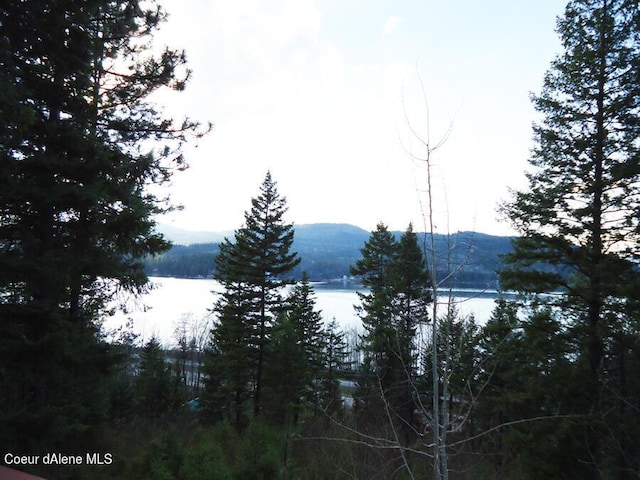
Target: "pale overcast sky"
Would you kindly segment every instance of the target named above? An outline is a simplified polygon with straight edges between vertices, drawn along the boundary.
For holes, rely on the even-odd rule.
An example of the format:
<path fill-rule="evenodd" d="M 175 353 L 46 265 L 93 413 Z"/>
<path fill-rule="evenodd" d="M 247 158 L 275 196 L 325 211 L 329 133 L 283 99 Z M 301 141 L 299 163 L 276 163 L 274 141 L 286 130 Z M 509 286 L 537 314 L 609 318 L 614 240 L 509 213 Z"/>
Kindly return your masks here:
<path fill-rule="evenodd" d="M 499 221 L 495 206 L 508 196 L 508 187 L 522 187 L 531 143 L 531 124 L 535 117 L 528 93 L 540 91 L 543 75 L 561 48 L 555 30 L 556 17 L 564 12 L 565 0 L 268 0 L 163 0 L 170 17 L 157 41 L 186 49 L 193 77 L 185 92 L 167 98 L 169 112 L 215 123 L 214 131 L 195 148 L 189 147 L 184 151 L 191 168 L 175 177 L 171 190 L 174 200 L 185 208 L 160 221 L 191 230 L 233 230 L 239 226 L 268 169 L 289 203 L 288 220 L 297 224 L 324 222 L 351 223 L 371 231 L 380 220 L 394 229 L 404 229 L 411 221 L 419 231 L 423 228 L 421 205 L 426 208 L 424 165 L 410 158 L 425 155 L 410 129 L 435 144 L 451 129 L 447 140 L 433 156 L 434 213 L 438 232 L 468 230 L 496 234 L 512 234 L 508 225 Z"/>

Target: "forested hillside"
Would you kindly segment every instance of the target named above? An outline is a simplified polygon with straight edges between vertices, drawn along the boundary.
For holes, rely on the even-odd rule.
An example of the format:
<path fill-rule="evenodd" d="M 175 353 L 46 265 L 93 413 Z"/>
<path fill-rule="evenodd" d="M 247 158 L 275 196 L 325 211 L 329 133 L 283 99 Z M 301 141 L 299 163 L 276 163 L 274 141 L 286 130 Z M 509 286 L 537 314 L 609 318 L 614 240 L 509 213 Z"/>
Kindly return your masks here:
<path fill-rule="evenodd" d="M 332 281 L 350 276 L 350 268 L 360 256 L 360 251 L 370 233 L 355 226 L 343 224 L 312 224 L 296 226 L 293 248 L 300 255 L 301 263 L 291 273 L 296 278 L 300 278 L 302 272 L 306 271 L 312 281 Z M 443 253 L 438 257 L 437 273 L 439 278 L 444 278 L 449 271 L 453 271 L 452 286 L 459 288 L 497 288 L 498 282 L 497 272 L 502 264 L 501 256 L 511 251 L 511 238 L 471 232 L 460 232 L 449 235 L 435 234 L 436 251 Z M 200 278 L 211 278 L 214 272 L 214 260 L 219 248 L 217 243 L 194 243 L 189 245 L 175 245 L 168 251 L 146 260 L 145 265 L 148 275 Z M 190 241 L 189 232 L 173 229 L 166 233 L 169 239 L 175 238 Z M 418 241 L 421 246 L 429 245 L 424 234 L 418 233 Z M 207 233 L 198 232 L 194 239 L 206 238 Z M 222 234 L 209 233 L 210 238 L 222 237 Z M 400 238 L 402 232 L 392 232 L 395 238 Z"/>

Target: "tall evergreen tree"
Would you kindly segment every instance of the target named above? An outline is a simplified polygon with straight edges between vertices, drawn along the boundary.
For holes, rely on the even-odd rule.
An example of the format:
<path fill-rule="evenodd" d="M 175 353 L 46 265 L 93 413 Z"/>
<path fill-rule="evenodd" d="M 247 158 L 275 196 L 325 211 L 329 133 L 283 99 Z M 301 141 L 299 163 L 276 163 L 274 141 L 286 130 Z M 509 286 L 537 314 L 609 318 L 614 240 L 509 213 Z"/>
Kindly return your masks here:
<path fill-rule="evenodd" d="M 383 224 L 379 224 L 361 251 L 362 257 L 352 268 L 352 274 L 361 276 L 363 285 L 369 288 L 368 293 L 359 293 L 362 304 L 358 307 L 365 331 L 362 337 L 364 353 L 364 367 L 360 395 L 372 405 L 380 404 L 381 399 L 393 412 L 408 433 L 414 423 L 415 397 L 416 348 L 415 340 L 419 324 L 428 320 L 427 307 L 431 301 L 430 276 L 415 233 L 410 225 L 398 242 Z M 407 434 L 405 440 L 410 441 Z"/>
<path fill-rule="evenodd" d="M 179 378 L 173 377 L 165 358 L 165 354 L 158 339 L 154 336 L 143 346 L 135 387 L 136 392 L 137 408 L 142 417 L 153 419 L 158 418 L 176 408 L 179 398 L 178 384 Z"/>
<path fill-rule="evenodd" d="M 385 224 L 379 223 L 361 250 L 361 257 L 351 269 L 351 274 L 360 276 L 364 287 L 368 288 L 367 293 L 357 292 L 361 303 L 356 307 L 363 324 L 362 346 L 364 353 L 363 374 L 360 384 L 360 404 L 380 405 L 380 396 L 393 384 L 391 366 L 395 356 L 392 350 L 394 333 L 393 322 L 393 288 L 391 276 L 391 267 L 397 254 L 397 242 Z"/>
<path fill-rule="evenodd" d="M 115 289 L 140 291 L 146 284 L 141 258 L 164 249 L 168 244 L 154 232 L 152 216 L 169 208 L 169 204 L 147 190 L 148 185 L 165 183 L 175 169 L 184 166 L 177 147 L 196 126 L 190 122 L 176 125 L 148 101 L 149 95 L 163 87 L 182 88 L 187 77 L 179 73 L 185 64 L 184 53 L 167 49 L 159 55 L 152 54 L 150 40 L 165 16 L 154 2 L 92 0 L 88 2 L 4 2 L 0 10 L 1 115 L 0 140 L 0 344 L 0 390 L 6 393 L 0 398 L 2 442 L 15 447 L 36 438 L 45 445 L 87 428 L 104 408 L 100 386 L 113 358 L 98 335 L 99 320 Z"/>
<path fill-rule="evenodd" d="M 220 252 L 216 259 L 215 277 L 225 289 L 214 309 L 219 313 L 219 321 L 212 332 L 213 348 L 224 362 L 230 351 L 239 348 L 240 339 L 244 339 L 247 350 L 245 360 L 248 364 L 253 402 L 253 413 L 256 417 L 261 410 L 266 355 L 272 324 L 283 307 L 282 287 L 293 282 L 285 275 L 301 262 L 296 252 L 291 252 L 294 234 L 293 225 L 285 222 L 284 217 L 287 210 L 286 199 L 278 194 L 277 183 L 273 179 L 268 171 L 259 191 L 259 195 L 251 200 L 251 209 L 245 213 L 245 226 L 235 232 L 234 241 L 226 240 L 220 247 Z M 232 365 L 224 371 L 234 375 L 238 372 L 237 367 Z M 221 378 L 222 384 L 228 384 L 228 379 Z M 230 337 L 225 332 L 234 332 Z"/>
<path fill-rule="evenodd" d="M 530 479 L 539 478 L 568 478 L 577 475 L 581 477 L 589 475 L 589 466 L 583 461 L 584 447 L 577 421 L 580 416 L 575 404 L 576 385 L 566 337 L 566 330 L 550 307 L 542 306 L 518 317 L 516 309 L 512 303 L 502 300 L 497 305 L 490 319 L 482 329 L 480 347 L 484 354 L 478 381 L 478 406 L 474 414 L 474 427 L 481 432 L 488 432 L 476 447 L 484 453 L 495 469 L 495 475 Z"/>
<path fill-rule="evenodd" d="M 309 397 L 309 372 L 310 368 L 303 341 L 300 335 L 299 325 L 295 318 L 283 311 L 273 324 L 272 333 L 268 346 L 268 361 L 265 368 L 264 393 L 265 391 L 264 407 L 268 414 L 269 421 L 280 427 L 285 427 L 297 423 L 303 406 L 302 401 L 305 396 Z"/>
<path fill-rule="evenodd" d="M 391 265 L 391 277 L 394 287 L 393 302 L 395 337 L 395 343 L 394 348 L 399 380 L 399 384 L 395 393 L 397 403 L 404 427 L 412 427 L 414 423 L 414 413 L 416 409 L 415 393 L 415 384 L 417 372 L 418 346 L 415 342 L 420 325 L 425 326 L 429 317 L 429 305 L 433 302 L 432 293 L 431 276 L 418 241 L 418 237 L 410 224 L 398 241 L 397 254 Z M 410 432 L 412 428 L 404 428 L 405 432 Z"/>
<path fill-rule="evenodd" d="M 265 406 L 279 422 L 297 422 L 300 415 L 306 408 L 318 406 L 321 370 L 323 366 L 323 329 L 321 313 L 315 309 L 314 291 L 309 282 L 307 274 L 303 272 L 301 281 L 294 285 L 284 302 L 283 308 L 277 317 L 273 327 L 272 337 L 269 342 L 268 357 L 265 373 Z"/>
<path fill-rule="evenodd" d="M 318 384 L 323 364 L 323 349 L 324 345 L 323 324 L 321 312 L 317 310 L 313 287 L 310 285 L 307 273 L 303 271 L 301 280 L 292 289 L 286 300 L 287 310 L 286 314 L 293 325 L 297 336 L 297 340 L 302 347 L 304 354 L 304 371 L 302 378 L 304 385 L 304 390 L 301 394 L 305 401 L 316 404 L 318 395 Z"/>
<path fill-rule="evenodd" d="M 483 392 L 478 400 L 478 405 L 473 412 L 473 424 L 476 431 L 489 430 L 503 425 L 517 417 L 520 399 L 528 379 L 521 372 L 523 358 L 522 349 L 522 333 L 516 305 L 504 299 L 498 299 L 490 317 L 479 333 L 479 348 L 482 358 L 474 390 Z M 506 476 L 507 458 L 510 446 L 508 433 L 498 430 L 495 435 L 482 439 L 474 448 L 484 450 L 495 469 L 495 475 Z"/>
<path fill-rule="evenodd" d="M 514 242 L 514 253 L 507 257 L 508 265 L 500 276 L 504 287 L 530 293 L 558 290 L 563 292 L 556 303 L 562 308 L 563 321 L 571 325 L 584 386 L 575 394 L 585 413 L 600 411 L 602 418 L 591 415 L 585 434 L 588 452 L 583 460 L 593 466 L 593 473 L 623 471 L 626 467 L 612 463 L 602 438 L 611 427 L 600 408 L 608 375 L 607 359 L 617 354 L 609 347 L 625 302 L 636 301 L 640 295 L 640 284 L 637 273 L 640 197 L 640 91 L 640 15 L 637 2 L 624 0 L 571 0 L 558 24 L 558 31 L 565 51 L 553 63 L 545 78 L 542 93 L 532 99 L 543 120 L 534 126 L 535 147 L 530 160 L 533 169 L 528 175 L 528 189 L 517 192 L 503 210 L 522 236 Z"/>
<path fill-rule="evenodd" d="M 218 316 L 217 322 L 211 330 L 211 338 L 206 348 L 203 372 L 205 376 L 205 388 L 203 394 L 204 411 L 209 420 L 227 419 L 239 430 L 248 424 L 249 420 L 247 405 L 252 397 L 255 367 L 255 353 L 256 347 L 253 336 L 254 327 L 251 322 L 255 306 L 250 296 L 246 294 L 245 285 L 241 282 L 229 282 L 224 283 L 225 290 L 214 309 Z M 227 248 L 232 250 L 233 244 L 226 240 L 221 244 L 220 255 L 227 255 Z"/>
<path fill-rule="evenodd" d="M 344 333 L 339 330 L 337 322 L 334 319 L 325 326 L 324 333 L 324 355 L 323 370 L 321 379 L 320 404 L 324 411 L 330 413 L 341 410 L 342 402 L 340 391 L 340 376 L 343 372 L 351 367 L 347 360 L 347 344 L 344 337 Z"/>

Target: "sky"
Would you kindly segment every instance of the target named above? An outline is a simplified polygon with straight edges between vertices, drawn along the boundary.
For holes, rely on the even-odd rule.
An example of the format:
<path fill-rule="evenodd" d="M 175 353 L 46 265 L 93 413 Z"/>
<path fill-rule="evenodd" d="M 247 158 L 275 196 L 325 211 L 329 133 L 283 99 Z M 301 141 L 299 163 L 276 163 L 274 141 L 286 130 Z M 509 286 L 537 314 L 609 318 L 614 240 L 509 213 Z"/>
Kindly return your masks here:
<path fill-rule="evenodd" d="M 404 230 L 411 221 L 415 230 L 424 230 L 430 203 L 437 232 L 473 231 L 498 235 L 514 234 L 508 222 L 500 218 L 496 206 L 509 198 L 509 190 L 526 188 L 524 173 L 532 144 L 532 124 L 536 117 L 529 95 L 540 91 L 545 72 L 561 49 L 555 30 L 556 18 L 563 13 L 566 1 L 458 0 L 162 0 L 169 17 L 155 41 L 185 50 L 193 74 L 185 91 L 159 96 L 168 114 L 215 124 L 211 134 L 183 150 L 190 169 L 175 176 L 169 189 L 173 200 L 184 208 L 158 221 L 189 230 L 224 231 L 238 229 L 268 170 L 290 206 L 285 220 L 299 225 L 318 222 L 349 223 L 372 231 L 380 221 L 394 230 Z M 425 145 L 429 145 L 432 193 L 429 203 Z"/>

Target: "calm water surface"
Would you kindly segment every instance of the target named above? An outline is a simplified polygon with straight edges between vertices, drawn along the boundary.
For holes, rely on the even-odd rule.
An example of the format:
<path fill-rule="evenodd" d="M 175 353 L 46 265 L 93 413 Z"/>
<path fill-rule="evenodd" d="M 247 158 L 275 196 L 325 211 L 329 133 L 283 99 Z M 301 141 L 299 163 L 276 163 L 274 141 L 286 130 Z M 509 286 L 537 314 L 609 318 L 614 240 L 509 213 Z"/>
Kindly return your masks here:
<path fill-rule="evenodd" d="M 128 302 L 129 313 L 119 313 L 105 322 L 105 329 L 110 330 L 123 325 L 130 317 L 133 321 L 133 330 L 139 334 L 142 341 L 148 340 L 152 335 L 156 335 L 167 346 L 175 344 L 174 332 L 181 319 L 189 324 L 212 321 L 213 315 L 209 311 L 213 306 L 221 287 L 218 282 L 211 279 L 183 279 L 163 277 L 150 277 L 155 288 L 138 302 Z M 356 290 L 314 285 L 317 309 L 321 310 L 325 321 L 335 319 L 344 330 L 359 329 L 360 323 L 353 306 L 359 302 Z M 494 306 L 495 292 L 464 292 L 454 292 L 457 309 L 464 315 L 473 314 L 477 322 L 482 324 L 488 319 Z"/>

